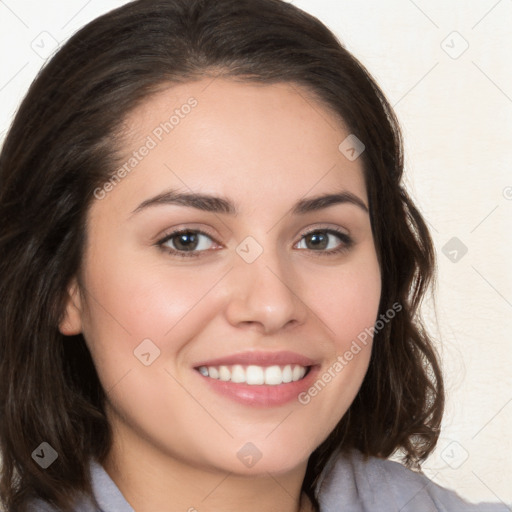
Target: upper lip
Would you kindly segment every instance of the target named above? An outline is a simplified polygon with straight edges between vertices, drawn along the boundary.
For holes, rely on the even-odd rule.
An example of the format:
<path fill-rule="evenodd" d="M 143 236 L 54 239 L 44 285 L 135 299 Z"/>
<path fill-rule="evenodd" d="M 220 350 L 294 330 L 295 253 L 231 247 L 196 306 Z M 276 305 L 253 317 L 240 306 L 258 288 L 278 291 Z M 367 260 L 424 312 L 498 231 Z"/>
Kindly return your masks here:
<path fill-rule="evenodd" d="M 210 366 L 233 365 L 237 364 L 244 365 L 269 366 L 276 365 L 291 365 L 312 366 L 316 364 L 313 360 L 305 356 L 289 351 L 269 352 L 254 351 L 239 353 L 203 361 L 193 367 Z"/>

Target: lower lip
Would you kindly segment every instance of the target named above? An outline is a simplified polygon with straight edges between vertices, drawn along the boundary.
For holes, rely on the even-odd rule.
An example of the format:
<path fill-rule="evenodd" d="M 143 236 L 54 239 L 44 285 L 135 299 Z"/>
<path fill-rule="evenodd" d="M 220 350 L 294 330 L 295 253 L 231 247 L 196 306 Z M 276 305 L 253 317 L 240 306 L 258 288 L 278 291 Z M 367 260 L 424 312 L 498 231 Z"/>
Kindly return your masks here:
<path fill-rule="evenodd" d="M 319 366 L 312 366 L 305 377 L 298 381 L 276 385 L 250 385 L 242 383 L 234 383 L 230 381 L 223 381 L 204 376 L 195 370 L 199 377 L 217 393 L 245 405 L 269 407 L 283 405 L 298 399 L 298 395 L 306 390 L 312 385 L 319 370 Z"/>

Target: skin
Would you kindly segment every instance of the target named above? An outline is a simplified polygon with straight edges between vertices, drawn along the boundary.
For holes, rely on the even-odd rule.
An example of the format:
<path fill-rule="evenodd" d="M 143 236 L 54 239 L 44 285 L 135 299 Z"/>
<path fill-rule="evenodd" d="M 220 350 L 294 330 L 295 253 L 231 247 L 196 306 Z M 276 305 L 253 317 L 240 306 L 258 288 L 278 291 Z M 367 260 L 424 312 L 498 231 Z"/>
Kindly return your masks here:
<path fill-rule="evenodd" d="M 88 214 L 87 242 L 79 278 L 70 283 L 69 299 L 60 329 L 65 335 L 83 333 L 108 398 L 107 414 L 114 431 L 114 444 L 104 467 L 136 512 L 170 510 L 229 511 L 308 511 L 308 501 L 300 495 L 308 458 L 338 423 L 355 397 L 368 367 L 372 340 L 306 406 L 295 400 L 281 406 L 265 407 L 240 404 L 211 390 L 193 367 L 200 361 L 242 352 L 291 350 L 318 361 L 321 375 L 377 317 L 380 294 L 380 273 L 368 212 L 352 203 L 342 203 L 302 215 L 289 214 L 297 200 L 340 190 L 351 192 L 369 206 L 360 158 L 350 162 L 337 148 L 349 133 L 337 117 L 298 86 L 290 84 L 261 85 L 225 79 L 206 79 L 171 87 L 150 98 L 127 116 L 122 152 L 127 160 L 171 113 L 193 96 L 199 103 L 162 139 L 139 164 L 101 199 L 95 199 Z M 228 197 L 238 206 L 238 214 L 214 213 L 174 204 L 152 206 L 131 214 L 143 201 L 169 189 Z M 207 229 L 213 237 L 202 236 L 197 258 L 173 256 L 165 249 L 181 247 L 176 237 L 161 248 L 156 243 L 175 228 Z M 345 244 L 335 235 L 328 235 L 328 246 L 317 247 L 303 234 L 312 229 L 338 228 L 351 237 L 354 244 L 339 254 L 327 255 L 325 251 Z M 161 354 L 147 367 L 134 356 L 134 350 L 149 337 Z M 250 235 L 264 251 L 250 264 L 236 252 L 237 246 Z M 261 458 L 253 467 L 245 467 L 236 454 L 249 441 L 261 451 Z"/>

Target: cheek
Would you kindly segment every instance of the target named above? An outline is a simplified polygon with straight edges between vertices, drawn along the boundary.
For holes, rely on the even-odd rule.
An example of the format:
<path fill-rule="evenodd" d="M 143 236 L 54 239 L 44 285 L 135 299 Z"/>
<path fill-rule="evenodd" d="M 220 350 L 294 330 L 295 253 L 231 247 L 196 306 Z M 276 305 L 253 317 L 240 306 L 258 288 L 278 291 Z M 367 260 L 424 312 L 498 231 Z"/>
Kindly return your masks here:
<path fill-rule="evenodd" d="M 172 268 L 164 263 L 144 262 L 136 260 L 132 255 L 124 254 L 118 247 L 116 251 L 103 251 L 101 255 L 91 254 L 85 276 L 87 307 L 83 330 L 88 346 L 102 376 L 104 387 L 109 387 L 134 366 L 138 367 L 141 363 L 135 358 L 138 348 L 149 340 L 158 348 L 154 349 L 156 355 L 160 350 L 159 359 L 155 359 L 155 366 L 161 366 L 166 358 L 181 358 L 181 350 L 211 318 L 218 306 L 212 299 L 214 293 L 208 296 L 209 300 L 202 300 L 219 280 L 219 272 L 215 269 L 201 271 L 185 266 Z M 115 258 L 109 259 L 108 253 L 115 254 Z"/>
<path fill-rule="evenodd" d="M 337 354 L 346 350 L 346 346 L 350 346 L 351 341 L 356 339 L 358 335 L 374 325 L 377 317 L 381 293 L 381 277 L 377 259 L 373 252 L 353 260 L 350 264 L 322 275 L 317 275 L 315 279 L 316 285 L 315 290 L 310 303 L 315 304 L 316 310 L 326 325 Z"/>
<path fill-rule="evenodd" d="M 325 439 L 345 413 L 353 401 L 364 379 L 371 358 L 373 330 L 377 318 L 381 292 L 381 275 L 375 251 L 362 252 L 348 264 L 320 277 L 316 281 L 319 286 L 318 291 L 311 299 L 312 303 L 317 305 L 317 312 L 327 329 L 329 336 L 329 347 L 325 346 L 325 352 L 329 356 L 311 387 L 299 396 L 299 403 L 304 406 L 305 413 L 310 417 L 325 418 L 321 428 L 317 427 L 318 442 Z"/>
<path fill-rule="evenodd" d="M 88 267 L 86 275 L 88 302 L 91 314 L 87 316 L 91 326 L 101 329 L 114 329 L 127 335 L 134 341 L 140 338 L 151 337 L 159 339 L 163 336 L 194 307 L 216 280 L 216 276 L 181 268 L 170 269 L 166 264 L 138 260 L 131 254 L 116 248 L 115 259 L 105 256 L 106 250 L 96 258 L 92 257 L 88 260 L 94 262 Z"/>

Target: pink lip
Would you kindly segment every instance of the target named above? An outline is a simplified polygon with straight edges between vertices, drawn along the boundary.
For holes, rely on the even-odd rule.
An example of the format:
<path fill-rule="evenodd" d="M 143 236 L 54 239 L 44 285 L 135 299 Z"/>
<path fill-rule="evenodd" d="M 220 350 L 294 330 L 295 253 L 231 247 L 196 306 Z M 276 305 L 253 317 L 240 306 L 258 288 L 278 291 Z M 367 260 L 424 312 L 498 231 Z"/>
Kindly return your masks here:
<path fill-rule="evenodd" d="M 317 378 L 320 371 L 320 364 L 310 368 L 304 378 L 298 381 L 271 386 L 272 385 L 251 385 L 240 383 L 234 383 L 230 381 L 223 381 L 204 376 L 197 371 L 193 372 L 214 392 L 231 400 L 247 406 L 272 407 L 281 406 L 294 401 L 298 401 L 299 395 L 311 387 Z"/>
<path fill-rule="evenodd" d="M 225 365 L 227 366 L 236 364 L 245 365 L 250 365 L 265 366 L 294 364 L 304 366 L 314 366 L 316 362 L 306 357 L 296 353 L 288 351 L 280 351 L 278 352 L 245 352 L 215 359 L 203 361 L 193 366 L 196 368 L 203 366 L 216 366 Z"/>

